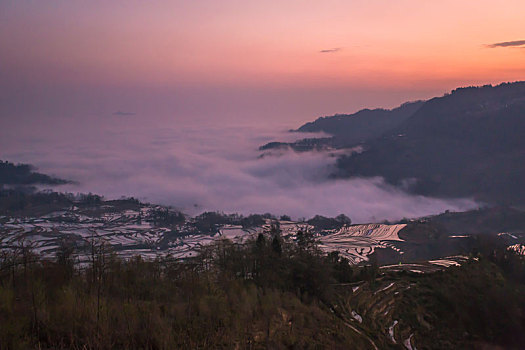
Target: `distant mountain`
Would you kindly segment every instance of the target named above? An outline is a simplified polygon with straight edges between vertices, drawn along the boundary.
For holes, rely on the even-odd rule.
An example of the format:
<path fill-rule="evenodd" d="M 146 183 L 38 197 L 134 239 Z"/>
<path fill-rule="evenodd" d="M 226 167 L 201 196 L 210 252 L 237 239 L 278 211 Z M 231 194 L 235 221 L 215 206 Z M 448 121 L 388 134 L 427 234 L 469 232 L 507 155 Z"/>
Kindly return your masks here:
<path fill-rule="evenodd" d="M 367 143 L 364 152 L 350 156 L 343 156 L 338 161 L 339 172 L 337 176 L 343 177 L 358 176 L 383 176 L 388 182 L 398 185 L 404 185 L 416 193 L 442 197 L 470 197 L 496 204 L 525 204 L 525 81 L 491 86 L 460 88 L 455 90 L 450 94 L 427 101 L 412 115 L 400 124 Z"/>
<path fill-rule="evenodd" d="M 422 100 L 415 102 L 408 102 L 392 110 L 382 109 L 365 109 L 353 114 L 339 114 L 332 116 L 318 118 L 316 121 L 307 123 L 300 127 L 297 131 L 302 132 L 324 132 L 334 136 L 334 145 L 339 147 L 352 146 L 375 138 L 387 131 L 398 126 L 412 116 L 424 103 Z"/>
<path fill-rule="evenodd" d="M 324 132 L 334 136 L 317 139 L 304 139 L 291 143 L 273 142 L 260 147 L 261 151 L 289 148 L 295 151 L 304 151 L 334 149 L 355 149 L 359 145 L 359 151 L 340 156 L 337 163 L 335 178 L 381 176 L 391 183 L 414 193 L 439 197 L 469 197 L 494 205 L 525 205 L 525 81 L 491 86 L 459 88 L 443 96 L 424 101 L 406 103 L 392 110 L 378 109 L 366 109 L 350 115 L 339 115 L 324 117 L 303 125 L 295 132 Z"/>
<path fill-rule="evenodd" d="M 15 164 L 5 161 L 0 160 L 0 185 L 31 185 L 40 184 L 57 185 L 71 183 L 68 181 L 56 178 L 36 172 L 33 166 L 25 164 Z"/>
<path fill-rule="evenodd" d="M 293 142 L 289 143 L 285 142 L 270 142 L 264 145 L 259 147 L 259 151 L 268 151 L 282 149 L 286 149 L 290 148 L 296 152 L 319 151 L 322 150 L 330 149 L 335 147 L 334 137 L 329 137 L 325 138 L 307 138 L 303 139 Z"/>
<path fill-rule="evenodd" d="M 298 141 L 290 143 L 280 142 L 270 142 L 260 147 L 259 150 L 264 151 L 275 149 L 291 148 L 295 151 L 300 152 L 330 148 L 349 148 L 371 140 L 391 129 L 398 126 L 414 114 L 424 103 L 422 100 L 415 102 L 408 102 L 392 110 L 384 109 L 365 109 L 353 114 L 338 114 L 331 116 L 320 117 L 313 122 L 309 122 L 303 125 L 293 132 L 323 132 L 332 135 L 331 137 L 314 139 L 310 138 L 302 139 Z"/>
<path fill-rule="evenodd" d="M 525 211 L 507 207 L 494 207 L 490 208 L 484 208 L 463 212 L 447 212 L 425 218 L 424 221 L 434 225 L 438 225 L 446 232 L 452 235 L 462 235 L 497 234 L 501 237 L 515 239 L 521 235 L 525 236 Z M 510 244 L 517 243 L 511 240 Z"/>

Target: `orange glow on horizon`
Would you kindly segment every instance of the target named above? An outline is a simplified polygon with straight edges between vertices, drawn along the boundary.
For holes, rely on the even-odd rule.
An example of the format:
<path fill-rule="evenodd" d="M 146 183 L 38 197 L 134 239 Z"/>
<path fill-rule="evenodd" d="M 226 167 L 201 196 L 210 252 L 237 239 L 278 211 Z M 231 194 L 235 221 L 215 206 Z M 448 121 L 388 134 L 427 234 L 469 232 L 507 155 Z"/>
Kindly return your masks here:
<path fill-rule="evenodd" d="M 524 2 L 511 1 L 497 8 L 492 1 L 444 1 L 432 4 L 406 0 L 393 3 L 389 1 L 330 1 L 321 5 L 317 2 L 290 1 L 253 4 L 232 0 L 222 2 L 204 1 L 197 4 L 165 1 L 148 4 L 132 1 L 65 3 L 54 1 L 43 3 L 3 3 L 0 46 L 4 55 L 4 68 L 26 80 L 51 80 L 65 84 L 98 84 L 149 85 L 206 84 L 242 86 L 376 86 L 380 87 L 415 86 L 438 82 L 492 82 L 525 80 L 525 47 L 505 47 L 489 48 L 486 44 L 525 39 Z M 339 50 L 321 53 L 334 48 Z"/>

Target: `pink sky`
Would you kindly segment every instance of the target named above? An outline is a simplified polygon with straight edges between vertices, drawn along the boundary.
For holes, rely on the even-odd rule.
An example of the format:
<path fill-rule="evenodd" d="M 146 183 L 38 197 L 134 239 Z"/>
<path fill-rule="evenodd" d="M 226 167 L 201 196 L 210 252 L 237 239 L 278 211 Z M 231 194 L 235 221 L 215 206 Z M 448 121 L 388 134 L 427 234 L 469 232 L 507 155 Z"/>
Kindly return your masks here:
<path fill-rule="evenodd" d="M 525 1 L 416 1 L 412 0 L 352 1 L 242 1 L 232 0 L 210 1 L 21 1 L 7 0 L 0 3 L 1 92 L 7 93 L 12 104 L 36 103 L 35 109 L 47 109 L 39 100 L 59 101 L 58 96 L 70 96 L 63 110 L 96 105 L 101 109 L 129 109 L 146 112 L 160 105 L 159 113 L 204 114 L 223 109 L 230 114 L 235 113 L 235 102 L 246 106 L 238 110 L 244 112 L 251 107 L 260 111 L 267 102 L 274 105 L 268 112 L 287 114 L 292 121 L 311 119 L 319 114 L 350 112 L 367 105 L 389 107 L 410 99 L 427 98 L 462 85 L 495 83 L 525 79 L 525 44 L 490 48 L 489 44 L 525 40 Z M 177 107 L 161 101 L 160 95 L 169 96 L 170 92 L 182 96 L 209 101 L 209 109 L 196 102 L 192 108 L 178 102 Z M 1 113 L 25 113 L 26 109 L 15 107 L 0 109 Z M 307 100 L 303 108 L 293 107 Z"/>
<path fill-rule="evenodd" d="M 173 0 L 0 0 L 0 159 L 34 164 L 46 173 L 78 181 L 80 187 L 71 191 L 94 192 L 112 197 L 131 195 L 160 203 L 190 208 L 195 204 L 213 210 L 286 213 L 298 216 L 349 214 L 356 221 L 418 216 L 473 206 L 471 201 L 446 201 L 409 195 L 387 186 L 378 179 L 322 181 L 316 172 L 330 170 L 336 159 L 320 154 L 258 158 L 257 147 L 271 140 L 282 140 L 283 131 L 324 115 L 353 112 L 364 107 L 394 107 L 406 101 L 436 97 L 459 86 L 525 80 L 525 2 L 521 0 L 492 1 L 480 0 L 340 0 L 309 1 Z"/>

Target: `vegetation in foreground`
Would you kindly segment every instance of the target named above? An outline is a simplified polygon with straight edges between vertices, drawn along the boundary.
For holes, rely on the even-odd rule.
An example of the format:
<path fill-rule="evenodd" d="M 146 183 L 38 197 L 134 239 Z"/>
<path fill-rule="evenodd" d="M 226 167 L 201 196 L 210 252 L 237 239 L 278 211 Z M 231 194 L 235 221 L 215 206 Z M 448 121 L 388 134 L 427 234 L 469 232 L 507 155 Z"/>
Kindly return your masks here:
<path fill-rule="evenodd" d="M 522 349 L 525 342 L 525 266 L 524 257 L 509 251 L 492 240 L 478 239 L 477 254 L 460 266 L 455 266 L 432 273 L 420 273 L 409 268 L 401 272 L 389 272 L 389 269 L 380 269 L 383 273 L 377 278 L 358 284 L 358 288 L 351 291 L 343 286 L 336 286 L 334 307 L 344 319 L 351 321 L 355 312 L 362 317 L 361 330 L 370 336 L 381 349 L 405 349 L 407 342 L 411 342 L 412 348 L 423 349 Z"/>
<path fill-rule="evenodd" d="M 409 290 L 385 301 L 396 306 L 392 316 L 400 320 L 399 333 L 412 332 L 417 349 L 451 347 L 473 348 L 480 344 L 500 345 L 517 348 L 522 344 L 525 325 L 525 265 L 523 258 L 503 249 L 480 249 L 478 260 L 435 274 L 379 273 L 377 266 L 353 267 L 336 253 L 321 254 L 309 232 L 299 233 L 296 243 L 281 239 L 277 226 L 272 231 L 242 246 L 223 240 L 203 248 L 198 257 L 182 262 L 167 258 L 145 261 L 139 257 L 126 261 L 120 259 L 101 241 L 92 241 L 91 261 L 83 266 L 75 266 L 71 249 L 65 244 L 60 248 L 54 261 L 40 259 L 22 244 L 18 250 L 0 252 L 0 348 L 143 348 L 156 349 L 179 348 L 372 348 L 373 344 L 382 348 L 401 348 L 401 344 L 390 341 L 380 315 L 371 311 L 379 305 L 375 300 L 379 286 L 387 282 L 412 286 Z M 365 316 L 362 324 L 356 323 L 347 317 L 353 307 Z M 355 285 L 360 285 L 360 295 L 352 292 Z"/>
<path fill-rule="evenodd" d="M 298 348 L 341 347 L 345 344 L 361 344 L 362 340 L 326 309 L 322 302 L 331 283 L 350 278 L 352 270 L 342 259 L 336 264 L 320 254 L 311 252 L 306 238 L 298 245 L 285 243 L 276 235 L 270 240 L 262 235 L 254 242 L 241 247 L 226 240 L 205 248 L 197 258 L 182 263 L 166 258 L 153 261 L 145 261 L 138 257 L 128 261 L 123 261 L 110 252 L 104 242 L 93 242 L 91 263 L 83 267 L 74 267 L 70 249 L 65 246 L 58 252 L 56 261 L 42 260 L 23 247 L 16 251 L 2 253 L 0 284 L 0 348 L 42 347 L 47 348 L 143 348 L 157 349 L 178 348 L 231 348 L 294 347 Z"/>

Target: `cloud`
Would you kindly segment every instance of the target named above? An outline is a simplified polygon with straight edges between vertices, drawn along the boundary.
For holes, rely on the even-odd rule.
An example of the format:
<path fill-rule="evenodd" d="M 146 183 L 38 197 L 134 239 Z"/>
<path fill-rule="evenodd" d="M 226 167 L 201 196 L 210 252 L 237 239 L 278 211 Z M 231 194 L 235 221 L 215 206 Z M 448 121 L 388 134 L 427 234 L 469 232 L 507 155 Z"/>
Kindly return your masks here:
<path fill-rule="evenodd" d="M 342 50 L 342 48 L 334 48 L 330 49 L 325 49 L 318 51 L 321 53 L 334 53 L 338 52 Z"/>
<path fill-rule="evenodd" d="M 118 116 L 131 116 L 136 115 L 136 113 L 130 112 L 117 111 L 113 113 L 113 115 Z"/>
<path fill-rule="evenodd" d="M 258 145 L 277 139 L 292 141 L 305 135 L 275 131 L 274 126 L 256 127 L 226 126 L 215 127 L 199 125 L 192 127 L 179 122 L 157 126 L 132 119 L 100 119 L 99 123 L 94 121 L 67 126 L 67 132 L 54 124 L 38 130 L 38 143 L 31 130 L 12 133 L 0 139 L 1 157 L 12 161 L 33 163 L 42 171 L 79 182 L 75 184 L 61 186 L 58 190 L 101 194 L 109 198 L 132 196 L 145 201 L 173 206 L 193 215 L 206 210 L 245 214 L 270 212 L 277 215 L 288 214 L 295 218 L 318 215 L 335 216 L 343 212 L 355 222 L 368 222 L 386 219 L 393 220 L 405 217 L 418 217 L 449 210 L 463 210 L 475 207 L 476 203 L 463 199 L 438 199 L 411 195 L 386 184 L 381 178 L 364 178 L 344 180 L 327 180 L 335 164 L 335 159 L 322 152 L 301 153 L 285 152 L 279 156 L 270 156 L 258 159 Z"/>
<path fill-rule="evenodd" d="M 511 41 L 495 43 L 486 45 L 486 46 L 490 48 L 509 47 L 521 47 L 525 48 L 525 40 L 518 40 L 514 41 Z"/>

